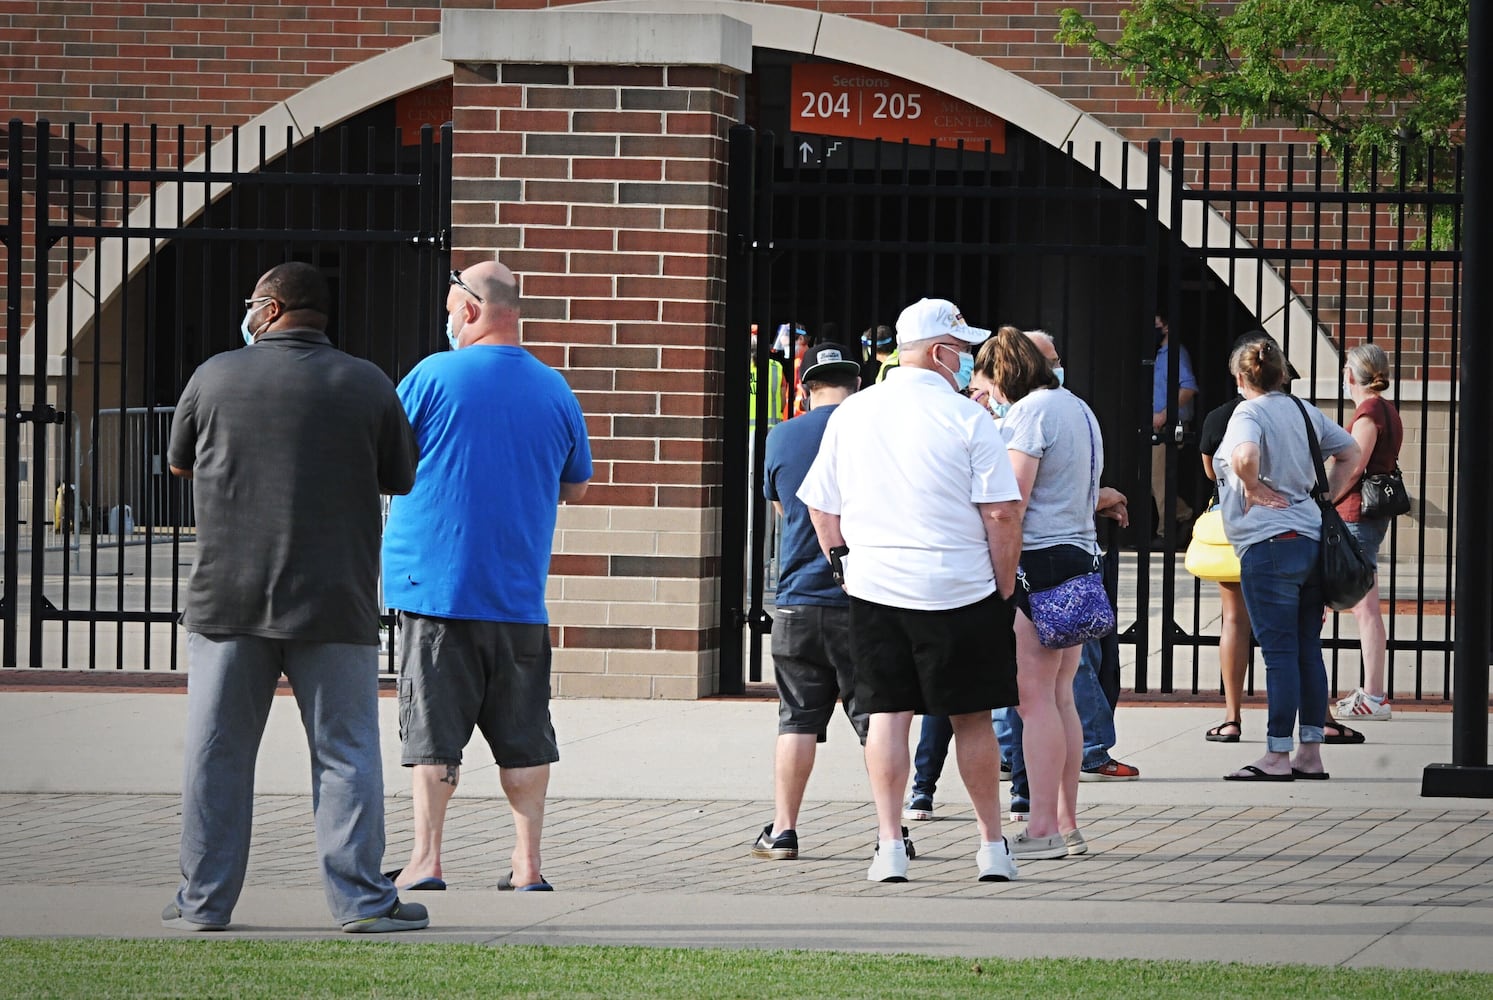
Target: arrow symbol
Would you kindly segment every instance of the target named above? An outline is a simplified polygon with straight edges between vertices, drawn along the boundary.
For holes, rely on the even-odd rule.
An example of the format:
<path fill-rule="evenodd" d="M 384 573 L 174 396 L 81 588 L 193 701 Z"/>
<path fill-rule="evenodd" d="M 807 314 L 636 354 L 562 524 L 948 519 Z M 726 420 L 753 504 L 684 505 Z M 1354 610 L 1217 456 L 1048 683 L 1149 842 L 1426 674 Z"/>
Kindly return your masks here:
<path fill-rule="evenodd" d="M 806 141 L 801 143 L 798 148 L 801 155 L 801 162 L 805 163 L 809 162 L 809 158 L 814 152 L 814 147 Z"/>

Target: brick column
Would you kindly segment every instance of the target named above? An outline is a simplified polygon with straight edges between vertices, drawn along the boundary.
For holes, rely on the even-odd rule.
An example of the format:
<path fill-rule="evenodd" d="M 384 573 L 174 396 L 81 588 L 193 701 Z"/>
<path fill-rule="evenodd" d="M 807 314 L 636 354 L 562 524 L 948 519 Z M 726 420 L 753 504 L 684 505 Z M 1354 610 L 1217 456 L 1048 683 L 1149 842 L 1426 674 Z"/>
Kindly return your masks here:
<path fill-rule="evenodd" d="M 524 345 L 568 379 L 587 417 L 597 470 L 585 502 L 560 508 L 548 594 L 555 651 L 553 688 L 558 695 L 691 699 L 718 690 L 717 574 L 719 558 L 726 136 L 739 114 L 736 95 L 740 74 L 750 68 L 750 29 L 721 16 L 448 10 L 442 15 L 443 54 L 454 66 L 453 256 L 459 265 L 494 253 L 520 276 Z"/>

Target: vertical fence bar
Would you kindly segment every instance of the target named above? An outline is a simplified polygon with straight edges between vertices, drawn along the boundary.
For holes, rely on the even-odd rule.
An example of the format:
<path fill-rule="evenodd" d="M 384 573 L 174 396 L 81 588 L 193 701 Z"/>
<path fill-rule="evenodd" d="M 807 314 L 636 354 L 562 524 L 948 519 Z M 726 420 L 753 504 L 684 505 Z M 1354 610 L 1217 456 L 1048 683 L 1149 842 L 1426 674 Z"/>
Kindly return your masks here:
<path fill-rule="evenodd" d="M 756 353 L 757 380 L 750 448 L 753 487 L 747 491 L 750 547 L 748 568 L 750 585 L 747 616 L 748 638 L 748 680 L 755 682 L 762 680 L 762 636 L 770 631 L 772 620 L 765 610 L 767 505 L 760 489 L 765 471 L 765 442 L 771 417 L 769 404 L 773 398 L 768 381 L 773 377 L 771 351 L 774 329 L 772 322 L 775 214 L 774 183 L 777 149 L 774 134 L 766 131 L 758 133 L 752 170 L 753 206 L 749 245 L 752 261 L 750 289 L 752 295 L 751 314 L 760 323 Z"/>
<path fill-rule="evenodd" d="M 1136 558 L 1136 620 L 1132 628 L 1135 640 L 1135 692 L 1149 692 L 1149 651 L 1150 549 L 1156 523 L 1151 512 L 1150 488 L 1152 389 L 1155 358 L 1144 334 L 1146 323 L 1154 317 L 1154 295 L 1159 283 L 1160 173 L 1161 142 L 1155 138 L 1147 141 L 1144 236 L 1145 248 L 1140 315 L 1136 317 L 1129 337 L 1137 367 L 1137 457 L 1133 489 L 1137 497 L 1145 496 L 1149 499 L 1140 508 L 1146 512 L 1140 523 L 1140 536 Z"/>
<path fill-rule="evenodd" d="M 54 242 L 51 220 L 51 125 L 43 119 L 36 126 L 35 206 L 36 216 L 36 253 L 33 291 L 34 363 L 30 420 L 32 427 L 32 446 L 28 474 L 33 485 L 26 514 L 30 521 L 31 564 L 29 586 L 29 664 L 35 669 L 43 666 L 43 628 L 45 597 L 45 490 L 36 485 L 44 482 L 47 422 L 47 358 L 50 252 Z"/>
<path fill-rule="evenodd" d="M 20 120 L 12 118 L 7 127 L 7 157 L 5 168 L 7 191 L 7 213 L 4 232 L 6 253 L 6 377 L 4 517 L 3 592 L 0 596 L 0 611 L 3 615 L 3 638 L 0 642 L 0 668 L 15 668 L 18 660 L 19 538 L 22 344 L 21 340 L 22 236 L 24 128 Z"/>
<path fill-rule="evenodd" d="M 1489 297 L 1493 279 L 1493 210 L 1486 185 L 1493 162 L 1493 55 L 1493 12 L 1487 4 L 1473 3 L 1469 12 L 1466 142 L 1467 171 L 1462 316 L 1470 335 L 1462 338 L 1460 416 L 1466 427 L 1476 432 L 1462 435 L 1457 453 L 1462 471 L 1456 507 L 1469 515 L 1485 506 L 1493 483 L 1493 438 L 1484 431 L 1493 424 L 1493 397 L 1486 389 L 1493 380 L 1493 348 L 1486 333 L 1493 325 L 1493 301 Z M 1493 770 L 1488 763 L 1488 716 L 1490 641 L 1490 596 L 1493 592 L 1493 566 L 1486 557 L 1493 543 L 1493 520 L 1486 515 L 1461 517 L 1456 540 L 1456 627 L 1453 702 L 1452 764 L 1429 764 L 1423 774 L 1422 795 L 1493 797 Z"/>
<path fill-rule="evenodd" d="M 760 392 L 756 401 L 748 398 L 746 373 L 753 363 L 764 364 L 760 344 L 755 361 L 749 355 L 749 340 L 745 333 L 750 328 L 753 269 L 755 130 L 743 124 L 730 129 L 728 151 L 725 339 L 722 355 L 724 395 L 723 428 L 723 502 L 718 614 L 720 641 L 720 692 L 727 695 L 744 691 L 742 626 L 746 623 L 745 595 L 747 530 L 751 487 L 748 412 L 754 406 L 760 417 L 765 415 Z M 763 368 L 758 368 L 758 382 L 763 382 Z"/>

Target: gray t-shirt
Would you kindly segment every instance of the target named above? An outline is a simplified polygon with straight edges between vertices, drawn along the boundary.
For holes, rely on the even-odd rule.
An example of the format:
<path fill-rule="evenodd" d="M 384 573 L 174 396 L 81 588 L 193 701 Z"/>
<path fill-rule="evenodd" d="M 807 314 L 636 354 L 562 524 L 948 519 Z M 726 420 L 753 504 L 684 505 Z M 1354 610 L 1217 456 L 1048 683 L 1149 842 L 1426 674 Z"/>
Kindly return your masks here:
<path fill-rule="evenodd" d="M 333 643 L 377 643 L 377 586 L 382 510 L 380 494 L 404 494 L 413 486 L 416 457 L 415 438 L 390 379 L 373 364 L 336 350 L 322 333 L 310 329 L 265 333 L 254 345 L 214 356 L 199 366 L 183 391 L 173 418 L 168 457 L 171 466 L 192 470 L 197 533 L 197 559 L 186 594 L 182 623 L 187 630 L 212 635 L 243 635 Z"/>
<path fill-rule="evenodd" d="M 1001 429 L 1009 448 L 1040 460 L 1022 526 L 1024 549 L 1038 549 L 1060 544 L 1076 545 L 1096 554 L 1099 550 L 1094 522 L 1097 493 L 1104 460 L 1102 437 L 1094 414 L 1082 400 L 1064 388 L 1034 391 L 1013 405 L 1004 420 Z"/>
<path fill-rule="evenodd" d="M 1318 479 L 1301 412 L 1294 397 L 1276 391 L 1265 396 L 1240 403 L 1230 418 L 1225 435 L 1213 457 L 1226 536 L 1240 556 L 1253 544 L 1291 530 L 1319 540 L 1322 514 L 1312 496 Z M 1254 442 L 1260 449 L 1259 478 L 1288 499 L 1290 506 L 1282 510 L 1255 506 L 1244 512 L 1242 488 L 1230 465 L 1235 448 L 1245 442 Z M 1315 428 L 1324 461 L 1354 444 L 1350 435 L 1313 405 L 1305 404 L 1305 411 Z"/>

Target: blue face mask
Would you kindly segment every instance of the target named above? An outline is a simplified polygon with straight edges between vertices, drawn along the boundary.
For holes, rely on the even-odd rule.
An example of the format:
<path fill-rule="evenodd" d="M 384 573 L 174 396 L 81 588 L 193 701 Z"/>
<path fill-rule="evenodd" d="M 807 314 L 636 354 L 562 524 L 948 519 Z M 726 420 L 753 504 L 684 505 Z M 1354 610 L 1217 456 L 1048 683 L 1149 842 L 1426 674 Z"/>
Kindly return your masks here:
<path fill-rule="evenodd" d="M 1064 368 L 1060 366 L 1052 368 L 1053 375 L 1058 379 L 1059 387 L 1063 387 L 1064 383 Z"/>
<path fill-rule="evenodd" d="M 452 318 L 448 313 L 446 322 L 445 333 L 451 350 L 455 351 L 459 349 L 458 334 L 454 331 Z"/>
<path fill-rule="evenodd" d="M 959 366 L 957 372 L 953 373 L 958 391 L 962 392 L 967 389 L 970 384 L 974 370 L 974 358 L 969 352 L 959 352 Z M 952 349 L 952 345 L 942 344 L 938 346 L 948 347 Z"/>
<path fill-rule="evenodd" d="M 250 323 L 251 316 L 258 310 L 259 306 L 257 305 L 248 309 L 241 323 L 241 332 L 246 346 L 252 346 L 255 342 L 255 335 Z"/>
<path fill-rule="evenodd" d="M 1011 404 L 1002 402 L 992 401 L 991 408 L 991 412 L 996 419 L 1005 419 L 1011 408 Z"/>
<path fill-rule="evenodd" d="M 974 360 L 972 354 L 961 351 L 959 368 L 956 374 L 956 386 L 961 391 L 967 389 L 971 382 L 974 371 Z"/>

